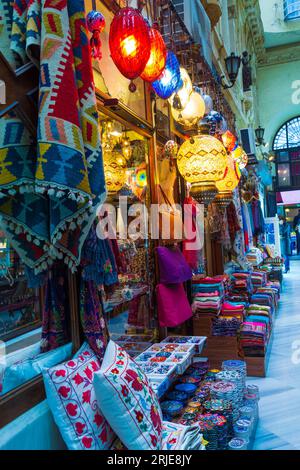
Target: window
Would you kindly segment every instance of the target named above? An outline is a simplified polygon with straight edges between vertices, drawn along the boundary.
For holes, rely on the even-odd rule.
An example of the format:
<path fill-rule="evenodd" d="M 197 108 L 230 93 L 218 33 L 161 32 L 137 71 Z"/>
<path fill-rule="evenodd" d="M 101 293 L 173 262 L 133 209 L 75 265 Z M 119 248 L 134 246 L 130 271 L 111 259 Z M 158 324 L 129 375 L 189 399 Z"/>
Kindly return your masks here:
<path fill-rule="evenodd" d="M 300 117 L 296 117 L 284 124 L 278 131 L 274 139 L 273 148 L 276 154 L 277 176 L 277 183 L 279 188 L 285 188 L 300 189 Z"/>
<path fill-rule="evenodd" d="M 300 0 L 284 0 L 284 17 L 285 21 L 290 21 L 300 19 Z"/>

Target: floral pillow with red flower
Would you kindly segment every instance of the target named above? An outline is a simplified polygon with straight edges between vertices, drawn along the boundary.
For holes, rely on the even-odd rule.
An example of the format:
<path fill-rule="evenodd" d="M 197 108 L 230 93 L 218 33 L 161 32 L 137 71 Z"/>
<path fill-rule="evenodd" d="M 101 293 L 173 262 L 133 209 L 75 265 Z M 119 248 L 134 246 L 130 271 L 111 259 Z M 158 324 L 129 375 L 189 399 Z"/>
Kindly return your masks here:
<path fill-rule="evenodd" d="M 100 411 L 97 401 L 93 384 L 93 379 L 96 372 L 100 370 L 100 364 L 95 354 L 88 345 L 80 350 L 78 355 L 71 360 L 51 368 L 43 370 L 43 375 L 49 407 L 53 413 L 54 419 L 68 448 L 72 450 L 109 450 L 116 436 Z"/>
<path fill-rule="evenodd" d="M 122 348 L 112 341 L 110 341 L 106 351 L 100 371 L 96 372 L 94 378 L 94 382 L 95 390 L 98 402 L 103 414 L 124 445 L 130 450 L 158 450 L 162 449 L 162 415 L 160 406 L 157 397 L 144 373 L 141 369 Z"/>

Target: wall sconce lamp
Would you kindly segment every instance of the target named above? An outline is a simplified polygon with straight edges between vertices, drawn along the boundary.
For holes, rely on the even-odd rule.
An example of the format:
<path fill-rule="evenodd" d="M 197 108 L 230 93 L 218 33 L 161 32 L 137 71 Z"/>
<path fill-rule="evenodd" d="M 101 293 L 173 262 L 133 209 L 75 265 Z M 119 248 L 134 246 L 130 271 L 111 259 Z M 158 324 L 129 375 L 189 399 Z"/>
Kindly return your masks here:
<path fill-rule="evenodd" d="M 223 83 L 224 76 L 221 77 L 221 83 L 223 88 L 225 89 L 229 89 L 233 87 L 236 81 L 239 71 L 241 64 L 241 57 L 234 54 L 235 53 L 230 53 L 232 54 L 226 58 L 225 61 L 225 65 L 228 76 L 231 83 L 230 85 Z"/>
<path fill-rule="evenodd" d="M 258 145 L 263 145 L 264 143 L 264 139 L 265 129 L 260 126 L 255 130 L 255 133 Z"/>

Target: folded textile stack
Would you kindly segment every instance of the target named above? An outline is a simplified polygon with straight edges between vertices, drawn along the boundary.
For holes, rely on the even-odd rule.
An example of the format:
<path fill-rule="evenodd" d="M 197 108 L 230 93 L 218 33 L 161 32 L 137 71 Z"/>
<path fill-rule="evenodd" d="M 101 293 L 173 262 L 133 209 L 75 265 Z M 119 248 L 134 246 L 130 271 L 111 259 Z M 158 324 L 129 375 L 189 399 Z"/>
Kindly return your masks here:
<path fill-rule="evenodd" d="M 222 298 L 219 296 L 210 296 L 212 295 L 205 296 L 202 294 L 196 294 L 193 301 L 192 306 L 193 314 L 196 316 L 201 316 L 205 315 L 206 316 L 217 317 L 221 313 L 222 303 Z"/>
<path fill-rule="evenodd" d="M 200 427 L 197 425 L 190 426 L 186 426 L 176 423 L 164 421 L 163 424 L 163 445 L 162 450 L 166 451 L 169 450 L 205 450 L 203 443 L 203 436 L 201 433 Z"/>
<path fill-rule="evenodd" d="M 193 278 L 192 289 L 193 299 L 192 308 L 194 315 L 216 317 L 220 314 L 223 300 L 228 292 L 230 279 L 226 274 L 222 276 L 217 276 L 212 278 L 208 277 L 204 278 Z"/>
<path fill-rule="evenodd" d="M 251 275 L 251 279 L 253 286 L 254 289 L 258 288 L 263 287 L 266 285 L 267 281 L 267 276 L 266 272 L 260 271 L 253 271 Z"/>
<path fill-rule="evenodd" d="M 251 273 L 246 271 L 242 271 L 244 272 L 236 272 L 232 274 L 231 295 L 240 295 L 244 297 L 244 299 L 249 299 L 249 297 L 253 292 L 253 286 L 251 278 Z"/>
<path fill-rule="evenodd" d="M 212 336 L 228 336 L 235 337 L 237 334 L 241 326 L 243 320 L 242 320 L 238 318 L 222 317 L 218 317 L 220 318 L 214 318 L 212 321 Z"/>
<path fill-rule="evenodd" d="M 266 353 L 266 349 L 268 340 L 268 336 L 267 327 L 265 323 L 257 322 L 244 322 L 241 328 L 239 336 L 240 338 L 240 346 L 244 353 L 248 357 L 264 357 Z"/>
<path fill-rule="evenodd" d="M 250 304 L 254 304 L 264 306 L 270 307 L 272 312 L 272 314 L 275 310 L 276 305 L 272 292 L 271 294 L 266 292 L 262 293 L 263 292 L 256 292 L 256 293 L 252 295 L 250 300 Z"/>
<path fill-rule="evenodd" d="M 256 322 L 263 323 L 266 325 L 267 331 L 267 337 L 269 338 L 271 333 L 272 327 L 272 308 L 269 306 L 252 304 L 247 308 L 246 313 L 248 323 L 249 322 Z"/>
<path fill-rule="evenodd" d="M 264 260 L 263 254 L 261 250 L 257 248 L 252 248 L 246 255 L 246 257 L 249 263 L 253 266 L 259 266 Z"/>
<path fill-rule="evenodd" d="M 212 320 L 212 336 L 236 336 L 238 331 L 240 328 L 244 318 L 245 308 L 245 304 L 240 304 L 225 302 L 222 307 L 221 316 Z"/>
<path fill-rule="evenodd" d="M 267 285 L 264 287 L 260 287 L 262 288 L 257 289 L 256 294 L 268 295 L 271 299 L 272 305 L 275 309 L 278 305 L 278 302 L 280 297 L 280 293 L 277 287 L 271 285 Z"/>

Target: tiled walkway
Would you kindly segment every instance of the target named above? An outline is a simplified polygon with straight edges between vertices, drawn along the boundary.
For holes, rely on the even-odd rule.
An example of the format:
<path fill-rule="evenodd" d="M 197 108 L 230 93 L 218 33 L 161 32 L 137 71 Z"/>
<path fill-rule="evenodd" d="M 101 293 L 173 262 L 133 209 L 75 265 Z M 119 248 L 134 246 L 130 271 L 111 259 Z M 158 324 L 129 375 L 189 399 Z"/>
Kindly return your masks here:
<path fill-rule="evenodd" d="M 284 285 L 278 314 L 275 322 L 274 337 L 267 375 L 265 379 L 250 379 L 250 381 L 259 385 L 261 391 L 260 410 L 260 419 L 255 441 L 254 450 L 300 450 L 300 261 L 291 261 L 291 271 L 284 278 Z"/>

